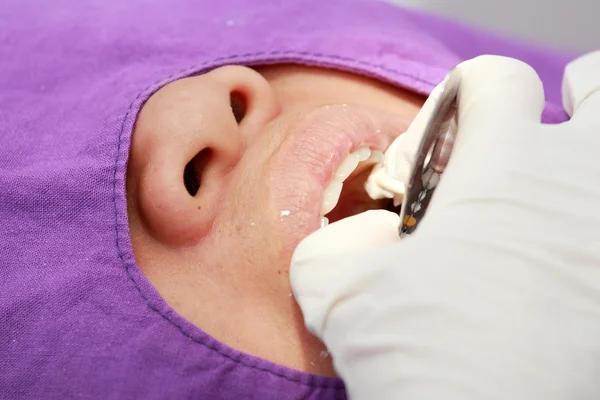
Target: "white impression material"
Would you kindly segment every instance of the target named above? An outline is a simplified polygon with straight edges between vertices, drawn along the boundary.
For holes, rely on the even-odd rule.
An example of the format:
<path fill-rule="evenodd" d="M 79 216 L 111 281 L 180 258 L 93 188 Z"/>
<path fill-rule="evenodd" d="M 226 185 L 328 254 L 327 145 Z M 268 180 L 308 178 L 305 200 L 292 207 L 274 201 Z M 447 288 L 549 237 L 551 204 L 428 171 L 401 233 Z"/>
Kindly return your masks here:
<path fill-rule="evenodd" d="M 413 162 L 416 155 L 416 150 L 420 142 L 420 136 L 415 135 L 408 131 L 398 137 L 387 150 L 381 162 L 374 167 L 365 185 L 365 189 L 370 197 L 375 200 L 385 198 L 394 198 L 394 206 L 398 206 L 401 202 L 406 190 L 406 184 L 409 180 Z M 425 162 L 428 162 L 429 156 Z"/>
<path fill-rule="evenodd" d="M 356 151 L 348 155 L 338 168 L 329 184 L 324 191 L 324 197 L 321 212 L 321 225 L 323 226 L 327 224 L 326 218 L 324 216 L 333 210 L 338 203 L 343 187 L 343 183 L 355 170 L 361 162 L 371 162 L 376 163 L 381 161 L 383 157 L 383 153 L 379 150 L 372 150 L 367 147 L 361 147 Z"/>
<path fill-rule="evenodd" d="M 382 161 L 374 167 L 365 185 L 365 189 L 370 197 L 375 200 L 385 198 L 393 198 L 395 207 L 400 204 L 406 191 L 406 185 L 410 179 L 414 162 L 418 155 L 419 146 L 426 131 L 427 126 L 435 110 L 437 104 L 440 99 L 448 79 L 447 77 L 443 82 L 436 86 L 411 124 L 407 131 L 396 138 L 386 151 Z M 431 152 L 426 158 L 425 163 L 429 162 Z"/>
<path fill-rule="evenodd" d="M 394 199 L 394 206 L 399 206 L 406 191 L 406 186 L 411 176 L 413 164 L 417 156 L 417 150 L 423 133 L 416 130 L 411 131 L 409 130 L 397 138 L 388 149 L 383 157 L 381 162 L 375 165 L 365 184 L 365 189 L 370 197 L 375 200 L 385 198 Z M 432 155 L 431 150 L 426 157 L 424 163 L 428 163 Z"/>

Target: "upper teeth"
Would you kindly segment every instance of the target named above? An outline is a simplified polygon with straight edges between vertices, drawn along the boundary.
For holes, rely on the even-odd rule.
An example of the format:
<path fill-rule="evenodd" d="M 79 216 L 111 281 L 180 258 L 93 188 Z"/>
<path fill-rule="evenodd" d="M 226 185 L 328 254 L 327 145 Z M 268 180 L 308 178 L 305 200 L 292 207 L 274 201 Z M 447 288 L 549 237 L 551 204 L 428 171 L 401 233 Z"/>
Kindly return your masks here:
<path fill-rule="evenodd" d="M 372 151 L 367 147 L 361 147 L 360 149 L 348 155 L 340 165 L 338 169 L 335 173 L 332 180 L 324 191 L 324 198 L 321 212 L 321 216 L 328 214 L 337 204 L 343 187 L 343 183 L 354 171 L 360 162 L 366 161 L 379 162 L 383 157 L 383 153 L 377 149 Z"/>

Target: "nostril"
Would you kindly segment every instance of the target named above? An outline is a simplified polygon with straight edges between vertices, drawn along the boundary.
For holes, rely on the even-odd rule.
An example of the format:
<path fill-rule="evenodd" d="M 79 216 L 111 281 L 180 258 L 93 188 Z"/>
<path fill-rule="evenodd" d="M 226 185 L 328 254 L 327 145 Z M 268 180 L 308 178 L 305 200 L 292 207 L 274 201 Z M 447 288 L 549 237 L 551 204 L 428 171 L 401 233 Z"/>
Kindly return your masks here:
<path fill-rule="evenodd" d="M 195 196 L 201 187 L 202 175 L 211 157 L 212 153 L 210 149 L 206 148 L 201 151 L 191 160 L 187 164 L 184 169 L 183 178 L 184 184 L 187 191 L 191 196 Z"/>
<path fill-rule="evenodd" d="M 230 95 L 230 106 L 235 119 L 238 124 L 242 122 L 246 115 L 247 111 L 247 97 L 242 92 L 238 91 L 233 91 Z"/>

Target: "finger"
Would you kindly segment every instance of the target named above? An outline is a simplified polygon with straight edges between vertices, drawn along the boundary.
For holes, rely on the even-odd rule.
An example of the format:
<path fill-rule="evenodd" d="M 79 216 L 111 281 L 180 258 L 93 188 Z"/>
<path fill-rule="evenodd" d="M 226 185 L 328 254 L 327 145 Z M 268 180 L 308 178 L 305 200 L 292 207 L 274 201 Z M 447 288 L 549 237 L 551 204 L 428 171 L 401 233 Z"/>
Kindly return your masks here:
<path fill-rule="evenodd" d="M 545 101 L 542 82 L 534 69 L 524 62 L 512 58 L 486 55 L 478 57 L 460 64 L 457 68 L 463 74 L 458 96 L 458 115 L 459 127 L 462 132 L 464 126 L 485 126 L 503 124 L 508 120 L 528 120 L 540 123 Z"/>
<path fill-rule="evenodd" d="M 397 151 L 389 151 L 395 147 L 402 148 L 401 157 L 395 157 L 389 160 L 389 165 L 390 173 L 394 173 L 403 168 L 397 168 L 395 163 L 400 162 L 404 163 L 411 162 L 419 147 L 423 134 L 433 115 L 446 85 L 448 77 L 435 87 L 415 117 L 407 130 L 394 141 L 386 153 L 401 154 Z"/>
<path fill-rule="evenodd" d="M 310 235 L 300 243 L 293 255 L 290 267 L 290 282 L 294 297 L 300 306 L 308 329 L 318 337 L 322 337 L 325 324 L 328 318 L 328 310 L 347 292 L 348 286 L 354 286 L 361 280 L 368 262 L 356 262 L 361 251 L 367 251 L 381 245 L 399 241 L 398 229 L 399 215 L 383 210 L 372 210 L 331 224 Z"/>
<path fill-rule="evenodd" d="M 458 89 L 457 124 L 452 153 L 434 195 L 428 207 L 426 216 L 419 225 L 421 232 L 427 225 L 427 221 L 433 220 L 447 210 L 446 206 L 454 203 L 458 198 L 466 198 L 484 193 L 497 193 L 506 186 L 498 185 L 496 172 L 500 170 L 510 158 L 507 152 L 514 151 L 519 152 L 521 148 L 518 144 L 523 142 L 522 136 L 527 134 L 530 128 L 541 123 L 541 116 L 545 103 L 542 83 L 537 74 L 530 66 L 518 60 L 496 56 L 482 56 L 461 64 L 456 68 L 461 77 Z"/>
<path fill-rule="evenodd" d="M 399 240 L 398 228 L 399 224 L 399 218 L 398 214 L 383 210 L 370 210 L 354 216 L 346 218 L 328 225 L 311 234 L 298 245 L 293 256 L 293 262 L 306 258 L 318 257 L 323 255 L 344 253 L 350 251 L 370 248 L 381 244 L 385 244 Z"/>
<path fill-rule="evenodd" d="M 568 64 L 565 70 L 562 87 L 563 105 L 565 110 L 574 121 L 600 121 L 600 51 L 596 51 L 585 55 Z"/>
<path fill-rule="evenodd" d="M 367 192 L 371 198 L 376 199 L 386 197 L 391 198 L 399 195 L 405 191 L 405 182 L 407 182 L 424 133 L 428 123 L 435 111 L 437 103 L 447 80 L 446 78 L 444 81 L 435 87 L 414 119 L 407 130 L 395 139 L 385 152 L 384 159 L 382 163 L 374 168 L 373 172 L 369 176 L 365 186 Z"/>

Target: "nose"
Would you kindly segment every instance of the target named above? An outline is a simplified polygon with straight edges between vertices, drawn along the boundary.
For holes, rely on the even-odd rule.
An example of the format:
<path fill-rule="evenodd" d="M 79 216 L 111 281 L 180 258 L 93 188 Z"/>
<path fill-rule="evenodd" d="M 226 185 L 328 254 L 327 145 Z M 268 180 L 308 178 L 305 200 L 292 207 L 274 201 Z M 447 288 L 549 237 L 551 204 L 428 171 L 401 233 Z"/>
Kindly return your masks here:
<path fill-rule="evenodd" d="M 229 104 L 232 115 L 239 127 L 240 137 L 244 142 L 251 141 L 253 137 L 261 131 L 263 126 L 279 112 L 280 108 L 274 92 L 269 82 L 260 74 L 252 69 L 241 66 L 226 66 L 217 69 L 207 74 L 207 78 L 212 78 L 228 92 Z"/>
<path fill-rule="evenodd" d="M 188 245 L 201 239 L 209 229 L 224 195 L 229 175 L 243 155 L 245 150 L 267 123 L 277 115 L 279 108 L 275 95 L 269 83 L 257 71 L 241 66 L 225 66 L 202 75 L 184 79 L 165 86 L 151 97 L 140 112 L 134 133 L 128 175 L 128 192 L 130 205 L 153 237 L 168 245 Z"/>

